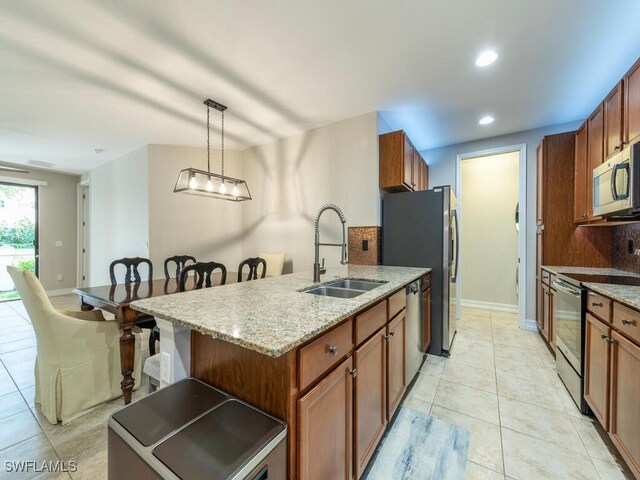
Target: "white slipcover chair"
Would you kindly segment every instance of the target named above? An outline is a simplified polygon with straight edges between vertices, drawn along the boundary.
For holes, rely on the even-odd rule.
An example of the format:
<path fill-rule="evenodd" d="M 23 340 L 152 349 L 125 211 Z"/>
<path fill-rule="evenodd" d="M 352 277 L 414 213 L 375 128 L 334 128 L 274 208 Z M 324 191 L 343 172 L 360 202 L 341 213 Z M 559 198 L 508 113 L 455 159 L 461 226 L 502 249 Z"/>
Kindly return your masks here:
<path fill-rule="evenodd" d="M 266 276 L 270 277 L 282 275 L 283 271 L 285 257 L 285 253 L 259 253 L 258 257 L 262 258 L 266 261 L 267 267 L 266 272 Z"/>
<path fill-rule="evenodd" d="M 37 353 L 35 368 L 35 403 L 40 405 L 44 415 L 50 423 L 55 424 L 60 420 L 64 424 L 78 417 L 97 405 L 122 395 L 120 383 L 122 379 L 120 361 L 119 338 L 121 334 L 117 321 L 107 321 L 99 310 L 80 312 L 60 311 L 54 308 L 38 278 L 31 272 L 8 266 L 7 270 L 12 278 L 31 321 L 36 335 Z M 140 383 L 140 337 L 136 334 L 135 360 L 133 376 L 137 387 Z"/>

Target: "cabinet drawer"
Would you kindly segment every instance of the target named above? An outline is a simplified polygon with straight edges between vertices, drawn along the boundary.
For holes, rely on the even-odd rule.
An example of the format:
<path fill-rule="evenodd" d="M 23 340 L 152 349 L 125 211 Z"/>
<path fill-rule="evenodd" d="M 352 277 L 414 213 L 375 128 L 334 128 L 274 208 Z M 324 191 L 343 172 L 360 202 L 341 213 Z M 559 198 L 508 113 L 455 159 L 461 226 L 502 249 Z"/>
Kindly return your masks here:
<path fill-rule="evenodd" d="M 541 278 L 542 282 L 548 285 L 550 285 L 550 279 L 551 275 L 550 272 L 546 271 L 547 270 L 542 270 L 541 273 Z"/>
<path fill-rule="evenodd" d="M 624 334 L 636 341 L 640 343 L 640 313 L 625 306 L 614 302 L 613 305 L 613 325 Z"/>
<path fill-rule="evenodd" d="M 587 309 L 601 319 L 607 322 L 611 322 L 611 300 L 603 296 L 589 290 L 587 298 Z"/>
<path fill-rule="evenodd" d="M 352 319 L 324 334 L 319 338 L 307 345 L 301 348 L 299 354 L 299 389 L 303 390 L 344 357 L 349 354 L 353 346 L 352 335 L 352 330 L 353 324 Z"/>
<path fill-rule="evenodd" d="M 380 328 L 387 322 L 387 299 L 381 302 L 355 317 L 355 327 L 356 331 L 355 335 L 356 341 L 356 345 L 360 344 Z"/>
<path fill-rule="evenodd" d="M 404 288 L 390 297 L 389 298 L 389 314 L 388 318 L 391 319 L 406 307 L 406 292 Z"/>
<path fill-rule="evenodd" d="M 424 291 L 430 288 L 431 285 L 430 280 L 430 274 L 426 274 L 422 279 L 422 290 Z"/>

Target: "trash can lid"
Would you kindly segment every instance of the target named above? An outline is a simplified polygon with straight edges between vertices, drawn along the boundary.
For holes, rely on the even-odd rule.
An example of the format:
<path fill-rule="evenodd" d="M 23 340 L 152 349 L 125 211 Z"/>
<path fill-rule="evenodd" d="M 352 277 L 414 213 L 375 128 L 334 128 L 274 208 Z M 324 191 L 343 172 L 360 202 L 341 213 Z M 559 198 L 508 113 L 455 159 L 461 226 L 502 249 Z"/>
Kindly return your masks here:
<path fill-rule="evenodd" d="M 213 410 L 181 430 L 154 448 L 153 455 L 181 479 L 186 480 L 203 478 L 214 479 L 228 479 L 258 456 L 260 462 L 272 449 L 261 450 L 286 430 L 286 424 L 254 408 L 234 399 L 230 399 Z"/>
<path fill-rule="evenodd" d="M 112 418 L 116 421 L 143 445 L 148 446 L 157 442 L 167 435 L 176 430 L 203 413 L 228 399 L 227 395 L 220 391 L 192 378 L 188 378 L 156 392 L 124 408 L 113 414 Z"/>

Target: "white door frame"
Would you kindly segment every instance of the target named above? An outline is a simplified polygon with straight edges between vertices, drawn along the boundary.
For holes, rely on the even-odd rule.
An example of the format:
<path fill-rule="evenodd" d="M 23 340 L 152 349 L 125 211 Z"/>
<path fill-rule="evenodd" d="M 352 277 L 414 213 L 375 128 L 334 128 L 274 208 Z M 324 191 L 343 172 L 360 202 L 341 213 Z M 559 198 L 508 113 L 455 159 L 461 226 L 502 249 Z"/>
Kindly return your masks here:
<path fill-rule="evenodd" d="M 466 159 L 503 154 L 514 152 L 519 152 L 519 241 L 518 252 L 520 260 L 518 280 L 519 288 L 518 304 L 519 316 L 519 326 L 524 330 L 527 326 L 526 318 L 527 304 L 526 274 L 527 232 L 527 192 L 526 177 L 527 145 L 525 143 L 466 153 L 457 155 L 456 160 L 456 192 L 458 196 L 458 209 L 460 215 L 463 198 L 462 200 L 461 162 Z M 457 298 L 461 300 L 461 281 L 458 281 L 456 286 Z M 464 270 L 464 263 L 459 266 Z M 461 235 L 465 234 L 461 230 Z"/>
<path fill-rule="evenodd" d="M 85 232 L 89 232 L 90 224 L 90 218 L 89 218 L 85 229 L 82 224 L 84 213 L 84 203 L 88 202 L 90 207 L 90 193 L 88 198 L 83 199 L 83 191 L 85 187 L 89 187 L 90 183 L 88 179 L 87 179 L 77 183 L 77 277 L 76 284 L 78 287 L 87 286 L 83 283 L 84 259 L 82 250 L 85 242 L 83 236 Z M 84 281 L 89 282 L 88 278 Z M 89 243 L 90 241 L 90 234 L 89 236 Z"/>

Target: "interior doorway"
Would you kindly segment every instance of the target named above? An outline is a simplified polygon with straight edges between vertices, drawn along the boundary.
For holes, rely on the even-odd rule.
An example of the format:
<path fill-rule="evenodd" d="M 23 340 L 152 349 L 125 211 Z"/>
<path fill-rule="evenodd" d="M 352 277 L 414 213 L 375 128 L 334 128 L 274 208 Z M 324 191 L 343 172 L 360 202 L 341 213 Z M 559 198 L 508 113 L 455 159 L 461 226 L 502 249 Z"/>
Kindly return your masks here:
<path fill-rule="evenodd" d="M 6 267 L 10 265 L 33 272 L 38 276 L 39 266 L 38 229 L 38 187 L 6 182 L 0 182 L 0 301 L 18 299 L 19 295 L 7 271 Z"/>
<path fill-rule="evenodd" d="M 517 322 L 522 329 L 526 327 L 526 292 L 519 286 L 524 284 L 526 263 L 526 145 L 519 145 L 458 155 L 457 170 L 457 188 L 459 200 L 460 230 L 460 272 L 457 290 L 462 306 L 517 314 Z"/>

